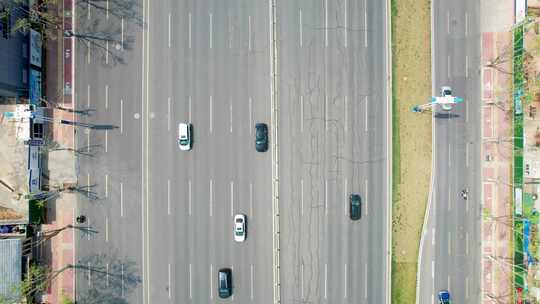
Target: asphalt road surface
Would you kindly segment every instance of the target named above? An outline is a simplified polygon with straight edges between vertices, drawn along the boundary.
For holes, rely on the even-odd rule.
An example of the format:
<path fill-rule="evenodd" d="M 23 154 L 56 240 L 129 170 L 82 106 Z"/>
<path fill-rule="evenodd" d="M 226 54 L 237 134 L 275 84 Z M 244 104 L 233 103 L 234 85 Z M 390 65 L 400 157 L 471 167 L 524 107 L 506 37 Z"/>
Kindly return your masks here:
<path fill-rule="evenodd" d="M 271 125 L 271 12 L 268 0 L 226 2 L 201 0 L 167 1 L 133 1 L 129 7 L 117 7 L 118 1 L 110 0 L 108 8 L 80 2 L 76 12 L 76 103 L 77 109 L 91 109 L 91 116 L 79 115 L 79 122 L 101 126 L 97 129 L 77 127 L 78 168 L 79 184 L 89 186 L 87 195 L 80 195 L 77 212 L 88 217 L 86 224 L 98 233 L 77 233 L 76 246 L 77 262 L 76 290 L 78 303 L 175 303 L 220 303 L 217 293 L 217 269 L 225 267 L 233 269 L 233 296 L 228 303 L 269 303 L 273 302 L 272 184 L 271 153 L 256 153 L 254 145 L 254 124 L 261 121 Z M 279 2 L 276 12 L 279 74 L 277 86 L 279 164 L 281 239 L 281 302 L 302 300 L 314 303 L 385 303 L 388 290 L 388 170 L 386 69 L 386 4 L 370 1 Z M 179 122 L 192 122 L 194 130 L 193 151 L 180 151 L 177 144 Z M 240 212 L 248 217 L 248 235 L 245 243 L 233 242 L 233 216 Z M 352 192 L 360 193 L 363 199 L 362 220 L 353 223 L 348 217 L 348 196 Z"/>
<path fill-rule="evenodd" d="M 387 288 L 387 229 L 388 201 L 387 164 L 388 160 L 387 129 L 386 59 L 385 54 L 386 42 L 385 1 L 281 1 L 277 8 L 278 36 L 279 171 L 280 185 L 281 302 L 286 303 L 385 303 Z M 350 221 L 348 197 L 353 192 L 362 195 L 362 220 Z"/>
<path fill-rule="evenodd" d="M 449 113 L 438 108 L 433 112 L 434 134 L 434 142 L 433 185 L 431 203 L 424 239 L 420 273 L 419 303 L 435 303 L 438 292 L 443 289 L 448 290 L 456 303 L 478 303 L 481 297 L 480 284 L 480 225 L 481 217 L 480 194 L 480 97 L 480 17 L 479 4 L 468 1 L 434 1 L 433 6 L 434 54 L 433 95 L 439 96 L 441 86 L 446 85 L 452 87 L 454 95 L 464 98 L 464 103 L 457 105 Z M 468 199 L 464 200 L 459 193 L 464 189 L 469 189 Z"/>

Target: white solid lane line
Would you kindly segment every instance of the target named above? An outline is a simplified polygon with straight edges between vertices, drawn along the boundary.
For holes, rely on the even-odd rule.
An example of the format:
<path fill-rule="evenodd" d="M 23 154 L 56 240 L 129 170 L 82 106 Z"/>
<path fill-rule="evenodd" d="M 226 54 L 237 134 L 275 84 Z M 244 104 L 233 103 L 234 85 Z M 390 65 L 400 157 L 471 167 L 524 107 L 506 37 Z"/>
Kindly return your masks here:
<path fill-rule="evenodd" d="M 108 174 L 105 174 L 105 198 L 108 198 Z"/>
<path fill-rule="evenodd" d="M 121 21 L 121 50 L 124 50 L 124 19 L 122 16 Z"/>
<path fill-rule="evenodd" d="M 450 188 L 450 187 L 449 185 L 448 199 L 448 203 L 447 205 L 448 211 L 451 211 L 452 209 L 452 201 L 451 196 L 452 192 Z"/>
<path fill-rule="evenodd" d="M 90 262 L 87 262 L 87 270 L 88 268 L 87 274 L 88 286 L 89 286 L 93 285 L 91 283 L 91 268 L 92 270 Z"/>
<path fill-rule="evenodd" d="M 167 284 L 168 288 L 167 288 L 168 290 L 168 298 L 171 299 L 171 292 L 172 288 L 171 283 L 171 265 L 169 262 L 168 267 L 168 286 Z"/>
<path fill-rule="evenodd" d="M 301 279 L 300 285 L 301 283 L 301 298 L 303 301 L 304 297 L 304 265 L 302 262 L 301 267 L 301 271 L 300 275 Z"/>
<path fill-rule="evenodd" d="M 367 2 L 365 2 L 364 5 L 364 33 L 365 33 L 364 38 L 364 42 L 366 49 L 368 46 L 368 33 L 367 10 Z"/>
<path fill-rule="evenodd" d="M 106 18 L 108 21 L 109 17 L 109 0 L 106 0 Z"/>
<path fill-rule="evenodd" d="M 465 16 L 465 35 L 467 38 L 468 34 L 468 14 L 466 11 Z"/>
<path fill-rule="evenodd" d="M 108 91 L 109 87 L 108 85 L 105 85 L 105 108 L 108 109 L 108 101 L 109 95 Z"/>
<path fill-rule="evenodd" d="M 365 132 L 368 132 L 368 96 L 365 96 Z"/>
<path fill-rule="evenodd" d="M 327 216 L 328 212 L 328 181 L 329 180 L 325 179 L 325 213 Z"/>
<path fill-rule="evenodd" d="M 450 14 L 451 13 L 447 12 L 447 34 L 451 33 L 450 32 Z"/>
<path fill-rule="evenodd" d="M 467 231 L 466 236 L 465 249 L 465 253 L 468 257 L 469 253 L 469 235 Z"/>
<path fill-rule="evenodd" d="M 234 132 L 233 131 L 233 108 L 232 101 L 231 99 L 230 108 L 230 133 Z"/>
<path fill-rule="evenodd" d="M 251 16 L 248 16 L 248 50 L 251 51 L 252 47 L 251 43 L 252 37 L 252 31 L 251 20 Z"/>
<path fill-rule="evenodd" d="M 109 232 L 108 217 L 106 217 L 105 220 L 105 242 L 107 243 L 109 240 Z"/>
<path fill-rule="evenodd" d="M 254 286 L 253 288 L 254 282 L 254 278 L 253 280 L 254 274 L 254 268 L 253 264 L 251 264 L 250 271 L 250 299 L 253 300 L 254 298 Z"/>
<path fill-rule="evenodd" d="M 168 17 L 168 47 L 171 48 L 171 15 L 169 12 Z"/>
<path fill-rule="evenodd" d="M 121 265 L 121 297 L 123 298 L 125 297 L 124 292 L 125 294 L 124 275 L 124 267 L 122 262 Z"/>
<path fill-rule="evenodd" d="M 325 0 L 324 4 L 325 8 L 325 46 L 328 47 L 328 0 Z"/>
<path fill-rule="evenodd" d="M 328 131 L 328 119 L 329 121 L 328 112 L 328 95 L 325 94 L 325 103 L 324 107 L 325 115 L 325 130 Z"/>
<path fill-rule="evenodd" d="M 90 137 L 91 129 L 87 129 L 85 130 L 87 133 L 87 152 L 90 153 Z"/>
<path fill-rule="evenodd" d="M 213 266 L 214 265 L 210 264 L 210 299 L 213 299 L 213 279 L 212 281 L 213 275 Z"/>
<path fill-rule="evenodd" d="M 304 46 L 303 45 L 303 34 L 302 17 L 302 11 L 300 8 L 299 13 L 299 37 L 300 47 Z"/>
<path fill-rule="evenodd" d="M 324 282 L 324 297 L 326 300 L 327 296 L 327 264 L 325 264 L 325 270 L 324 277 L 325 275 Z"/>
<path fill-rule="evenodd" d="M 468 78 L 468 74 L 469 58 L 467 54 L 465 58 L 466 59 L 465 62 L 465 77 Z"/>
<path fill-rule="evenodd" d="M 109 62 L 109 43 L 108 39 L 105 43 L 105 63 L 108 64 Z"/>
<path fill-rule="evenodd" d="M 435 229 L 436 228 L 432 228 L 432 234 L 431 232 L 432 238 L 432 245 L 435 245 L 436 240 Z"/>
<path fill-rule="evenodd" d="M 108 150 L 108 130 L 105 130 L 105 151 L 107 154 Z"/>
<path fill-rule="evenodd" d="M 211 50 L 213 46 L 213 15 L 211 12 L 209 15 L 209 46 Z"/>
<path fill-rule="evenodd" d="M 432 265 L 431 271 L 432 277 L 433 278 L 434 278 L 435 268 L 435 264 L 433 259 L 431 263 Z"/>
<path fill-rule="evenodd" d="M 344 267 L 344 298 L 347 298 L 347 265 L 345 262 Z"/>
<path fill-rule="evenodd" d="M 188 15 L 188 43 L 190 50 L 192 46 L 192 38 L 191 40 L 192 34 L 192 16 L 190 12 Z"/>
<path fill-rule="evenodd" d="M 109 287 L 109 276 L 110 278 L 109 273 L 110 273 L 109 270 L 109 264 L 107 261 L 106 266 L 106 286 Z"/>
<path fill-rule="evenodd" d="M 367 216 L 368 214 L 368 210 L 369 210 L 368 206 L 369 198 L 369 192 L 368 179 L 366 179 L 365 182 L 365 199 L 366 203 L 364 203 L 365 207 L 365 212 Z"/>
<path fill-rule="evenodd" d="M 90 217 L 87 216 L 87 231 L 89 231 L 91 226 L 91 221 Z M 90 233 L 87 233 L 87 239 L 89 242 L 90 238 Z"/>
<path fill-rule="evenodd" d="M 189 298 L 192 299 L 192 265 L 190 262 L 189 267 Z"/>
<path fill-rule="evenodd" d="M 344 3 L 344 27 L 343 25 L 344 33 L 344 47 L 346 48 L 348 43 L 347 38 L 348 33 L 347 16 L 348 11 L 347 10 L 347 0 L 345 0 Z"/>
<path fill-rule="evenodd" d="M 91 101 L 90 100 L 90 93 L 91 89 L 89 83 L 87 86 L 87 108 L 90 108 Z"/>
<path fill-rule="evenodd" d="M 89 197 L 91 187 L 90 174 L 91 173 L 87 173 L 87 197 Z"/>
<path fill-rule="evenodd" d="M 448 256 L 451 256 L 451 232 L 448 232 Z"/>
<path fill-rule="evenodd" d="M 87 45 L 87 64 L 90 64 L 91 62 L 91 51 L 90 42 L 88 41 L 86 45 Z"/>

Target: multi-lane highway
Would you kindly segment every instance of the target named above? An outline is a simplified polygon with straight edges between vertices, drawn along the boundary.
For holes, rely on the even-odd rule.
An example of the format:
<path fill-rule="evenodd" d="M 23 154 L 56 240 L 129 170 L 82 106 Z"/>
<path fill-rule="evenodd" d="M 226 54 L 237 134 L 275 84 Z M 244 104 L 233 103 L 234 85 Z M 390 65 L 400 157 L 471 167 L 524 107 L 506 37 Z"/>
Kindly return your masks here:
<path fill-rule="evenodd" d="M 386 4 L 381 1 L 280 2 L 274 11 L 269 0 L 224 2 L 192 0 L 176 1 L 134 1 L 129 10 L 112 12 L 116 0 L 110 0 L 110 11 L 87 4 L 77 6 L 75 32 L 107 33 L 114 41 L 76 40 L 76 107 L 96 110 L 91 115 L 79 118 L 84 123 L 114 125 L 115 129 L 76 129 L 77 148 L 89 146 L 94 157 L 78 156 L 79 184 L 91 186 L 100 199 L 94 200 L 81 196 L 76 211 L 88 217 L 86 224 L 100 232 L 94 235 L 76 233 L 76 259 L 80 264 L 75 281 L 78 302 L 100 299 L 101 303 L 217 303 L 217 269 L 224 267 L 233 268 L 233 303 L 274 303 L 274 287 L 280 292 L 282 303 L 297 301 L 336 303 L 384 303 L 388 301 L 389 207 L 388 82 Z M 263 121 L 271 126 L 271 148 L 276 150 L 278 196 L 272 196 L 272 154 L 255 152 L 254 124 Z M 179 122 L 191 122 L 195 133 L 192 151 L 180 151 L 177 142 Z M 245 243 L 233 242 L 233 215 L 243 212 L 248 218 L 248 236 Z M 362 220 L 353 223 L 348 217 L 348 194 L 358 192 L 363 198 Z M 279 243 L 273 242 L 275 218 L 280 222 Z M 273 203 L 279 203 L 280 217 L 275 217 Z M 272 260 L 279 244 L 281 253 L 279 261 Z M 272 19 L 277 21 L 276 33 L 272 31 Z M 277 67 L 271 66 L 273 56 L 277 56 Z M 272 37 L 276 38 L 276 53 L 272 48 Z M 281 272 L 274 272 L 277 261 Z"/>
<path fill-rule="evenodd" d="M 424 232 L 419 273 L 418 303 L 433 303 L 436 299 L 438 291 L 445 289 L 450 291 L 453 301 L 460 303 L 478 303 L 480 299 L 480 222 L 481 218 L 480 195 L 480 120 L 480 39 L 479 4 L 471 1 L 434 1 L 432 9 L 433 61 L 433 94 L 438 96 L 442 85 L 452 86 L 454 96 L 464 97 L 464 103 L 456 106 L 449 113 L 437 108 L 433 113 L 433 152 L 432 193 Z M 459 193 L 465 189 L 469 189 L 468 199 L 464 200 Z"/>
<path fill-rule="evenodd" d="M 388 289 L 387 264 L 388 218 L 388 122 L 386 40 L 386 1 L 290 1 L 281 3 L 277 8 L 278 38 L 279 162 L 280 171 L 281 299 L 283 303 L 386 303 Z M 363 196 L 362 219 L 357 222 L 350 220 L 348 196 L 355 192 Z"/>

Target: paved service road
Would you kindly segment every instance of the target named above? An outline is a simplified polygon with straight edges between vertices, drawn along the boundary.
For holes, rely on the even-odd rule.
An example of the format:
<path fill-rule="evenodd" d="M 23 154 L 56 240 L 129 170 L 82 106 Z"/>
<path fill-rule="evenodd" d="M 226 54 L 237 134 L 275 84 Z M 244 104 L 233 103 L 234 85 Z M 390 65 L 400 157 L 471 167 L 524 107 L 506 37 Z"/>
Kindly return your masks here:
<path fill-rule="evenodd" d="M 76 110 L 92 109 L 91 116 L 77 115 L 77 120 L 84 123 L 115 126 L 115 129 L 102 130 L 77 127 L 76 132 L 77 147 L 82 152 L 78 154 L 78 178 L 80 186 L 90 186 L 90 196 L 98 196 L 94 200 L 81 195 L 76 211 L 87 216 L 86 224 L 98 233 L 84 233 L 76 229 L 76 260 L 79 265 L 76 278 L 76 303 L 95 303 L 97 298 L 103 303 L 119 303 L 121 298 L 131 303 L 139 303 L 142 298 L 142 224 L 141 220 L 142 158 L 142 139 L 141 120 L 133 117 L 141 114 L 141 92 L 142 28 L 136 23 L 136 18 L 142 18 L 142 7 L 134 6 L 129 11 L 133 18 L 124 18 L 112 13 L 107 16 L 106 10 L 77 2 L 75 32 L 80 34 L 99 33 L 110 35 L 114 41 L 106 42 L 101 40 L 80 38 L 76 40 L 76 82 L 74 87 L 76 94 Z M 117 43 L 121 43 L 125 38 L 125 49 L 116 48 Z M 111 1 L 110 8 L 115 7 L 115 2 Z M 120 57 L 125 63 L 117 62 Z"/>
<path fill-rule="evenodd" d="M 389 202 L 387 177 L 388 148 L 386 140 L 388 111 L 386 88 L 386 49 L 385 1 L 281 1 L 277 7 L 279 140 L 279 156 L 281 263 L 281 302 L 286 303 L 385 303 L 387 288 L 387 219 Z M 356 222 L 349 220 L 348 197 L 351 192 L 359 193 L 363 198 L 362 219 Z"/>
<path fill-rule="evenodd" d="M 420 282 L 419 303 L 433 303 L 439 290 L 446 289 L 450 291 L 453 301 L 460 303 L 478 303 L 480 299 L 480 219 L 481 214 L 480 199 L 480 81 L 479 73 L 480 59 L 479 4 L 468 1 L 435 1 L 433 5 L 434 39 L 434 71 L 433 94 L 440 95 L 440 86 L 447 85 L 452 87 L 454 95 L 464 98 L 464 103 L 456 106 L 453 110 L 447 113 L 440 109 L 434 112 L 434 145 L 433 190 L 423 245 Z M 460 192 L 465 188 L 469 189 L 468 200 L 461 199 Z"/>

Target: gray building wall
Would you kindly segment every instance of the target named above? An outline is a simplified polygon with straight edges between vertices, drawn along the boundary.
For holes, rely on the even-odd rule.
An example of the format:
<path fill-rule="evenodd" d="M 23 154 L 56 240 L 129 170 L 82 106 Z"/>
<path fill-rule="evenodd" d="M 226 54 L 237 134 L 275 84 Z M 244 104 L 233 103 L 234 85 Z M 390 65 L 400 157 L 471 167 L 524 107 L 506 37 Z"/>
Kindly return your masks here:
<path fill-rule="evenodd" d="M 5 27 L 8 22 L 8 29 L 3 29 L 0 32 L 0 97 L 19 97 L 28 95 L 28 77 L 29 69 L 28 65 L 29 59 L 29 47 L 28 34 L 23 34 L 19 32 L 15 33 L 10 32 L 16 21 L 21 16 L 22 12 L 14 7 L 19 5 L 14 0 L 0 0 L 0 13 L 5 9 L 11 9 L 9 21 L 2 18 L 1 27 Z"/>
<path fill-rule="evenodd" d="M 0 297 L 10 300 L 20 299 L 20 289 L 18 288 L 22 279 L 22 240 L 18 239 L 2 239 L 0 242 Z"/>

